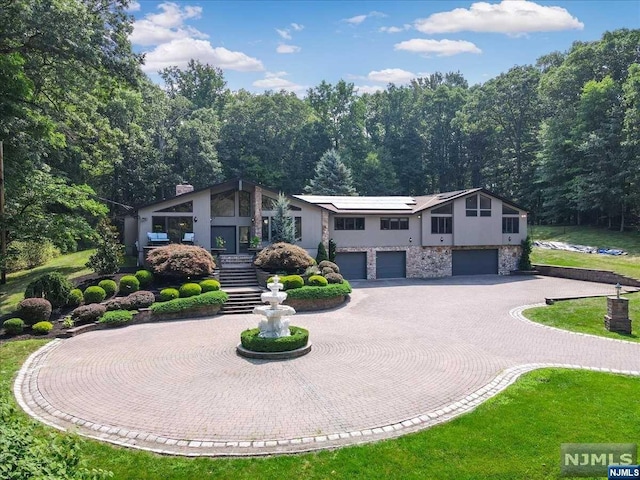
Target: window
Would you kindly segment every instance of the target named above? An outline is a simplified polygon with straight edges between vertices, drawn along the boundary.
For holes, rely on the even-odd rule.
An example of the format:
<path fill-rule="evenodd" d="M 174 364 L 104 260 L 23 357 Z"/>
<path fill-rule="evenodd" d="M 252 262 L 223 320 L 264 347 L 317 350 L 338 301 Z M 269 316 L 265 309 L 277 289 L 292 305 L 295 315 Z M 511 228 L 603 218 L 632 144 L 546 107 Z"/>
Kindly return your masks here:
<path fill-rule="evenodd" d="M 275 209 L 275 206 L 276 200 L 272 198 L 265 195 L 262 195 L 262 211 L 266 210 L 270 211 Z"/>
<path fill-rule="evenodd" d="M 435 216 L 431 218 L 431 234 L 452 234 L 452 217 L 448 217 L 444 216 L 440 217 L 439 216 Z"/>
<path fill-rule="evenodd" d="M 489 197 L 482 195 L 474 195 L 465 199 L 465 208 L 467 217 L 475 217 L 479 216 L 484 217 L 491 217 L 491 200 Z"/>
<path fill-rule="evenodd" d="M 160 216 L 153 216 L 152 218 L 153 232 L 163 232 L 167 233 L 169 238 L 172 243 L 180 243 L 185 233 L 193 233 L 193 217 Z"/>
<path fill-rule="evenodd" d="M 235 216 L 235 191 L 231 190 L 226 192 L 211 195 L 211 217 L 231 217 Z"/>
<path fill-rule="evenodd" d="M 452 213 L 452 205 L 450 202 L 449 204 L 436 208 L 432 209 L 431 212 L 433 214 L 440 214 L 451 215 Z"/>
<path fill-rule="evenodd" d="M 239 193 L 239 217 L 251 217 L 251 195 L 249 192 L 240 190 Z"/>
<path fill-rule="evenodd" d="M 269 229 L 270 225 L 269 217 L 262 217 L 262 241 L 264 241 L 268 242 L 270 237 L 269 233 Z"/>
<path fill-rule="evenodd" d="M 519 217 L 502 217 L 502 234 L 515 234 L 519 233 Z"/>
<path fill-rule="evenodd" d="M 406 217 L 401 217 L 399 218 L 381 218 L 380 223 L 380 230 L 409 230 L 409 219 Z"/>
<path fill-rule="evenodd" d="M 505 215 L 519 215 L 519 211 L 515 209 L 509 207 L 503 204 L 502 209 L 502 214 Z"/>
<path fill-rule="evenodd" d="M 336 217 L 334 221 L 334 230 L 365 230 L 365 221 L 364 217 Z"/>
<path fill-rule="evenodd" d="M 302 239 L 302 217 L 294 217 L 295 233 L 295 240 L 297 241 L 301 241 Z"/>
<path fill-rule="evenodd" d="M 182 203 L 157 211 L 160 212 L 192 212 L 193 210 L 193 201 L 189 201 L 187 202 Z"/>

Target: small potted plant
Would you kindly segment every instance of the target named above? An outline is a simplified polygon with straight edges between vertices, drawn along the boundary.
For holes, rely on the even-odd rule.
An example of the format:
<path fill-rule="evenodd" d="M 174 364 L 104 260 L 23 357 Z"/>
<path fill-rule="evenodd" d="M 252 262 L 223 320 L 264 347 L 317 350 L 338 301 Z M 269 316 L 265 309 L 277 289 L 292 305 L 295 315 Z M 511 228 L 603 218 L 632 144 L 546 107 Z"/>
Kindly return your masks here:
<path fill-rule="evenodd" d="M 218 255 L 226 251 L 226 242 L 223 237 L 219 236 L 218 236 L 214 239 L 215 241 L 215 246 L 211 248 L 211 250 L 212 254 L 217 256 Z"/>
<path fill-rule="evenodd" d="M 253 236 L 250 240 L 249 246 L 249 250 L 252 251 L 256 252 L 262 249 L 261 245 L 261 241 L 260 237 L 256 236 Z"/>

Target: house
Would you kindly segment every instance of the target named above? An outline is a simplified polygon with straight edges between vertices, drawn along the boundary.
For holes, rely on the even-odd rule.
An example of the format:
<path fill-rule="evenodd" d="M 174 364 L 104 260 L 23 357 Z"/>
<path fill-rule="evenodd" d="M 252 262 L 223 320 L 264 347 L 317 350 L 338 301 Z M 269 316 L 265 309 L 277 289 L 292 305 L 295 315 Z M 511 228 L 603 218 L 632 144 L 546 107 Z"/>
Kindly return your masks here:
<path fill-rule="evenodd" d="M 319 241 L 327 245 L 332 238 L 337 245 L 336 261 L 347 279 L 420 278 L 481 274 L 506 274 L 516 269 L 521 250 L 520 243 L 527 235 L 527 212 L 516 204 L 480 187 L 425 196 L 355 197 L 303 195 L 288 196 L 296 230 L 296 243 L 315 257 Z M 171 242 L 179 242 L 186 233 L 193 233 L 193 243 L 209 250 L 216 248 L 216 237 L 225 239 L 226 254 L 248 253 L 251 238 L 257 236 L 264 245 L 270 243 L 274 206 L 278 192 L 255 183 L 243 180 L 233 180 L 195 191 L 188 186 L 179 185 L 175 197 L 138 207 L 137 216 L 128 218 L 125 223 L 125 243 L 138 242 L 140 259 L 143 260 L 145 247 L 149 248 L 148 232 L 166 232 Z"/>

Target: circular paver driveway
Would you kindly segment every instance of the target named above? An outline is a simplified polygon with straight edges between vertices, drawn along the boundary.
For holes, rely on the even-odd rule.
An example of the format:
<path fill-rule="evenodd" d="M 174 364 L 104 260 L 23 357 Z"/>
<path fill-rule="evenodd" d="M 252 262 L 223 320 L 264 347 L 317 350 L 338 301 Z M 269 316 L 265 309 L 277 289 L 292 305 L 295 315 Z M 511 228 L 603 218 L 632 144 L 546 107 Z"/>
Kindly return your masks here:
<path fill-rule="evenodd" d="M 75 428 L 81 434 L 142 448 L 189 455 L 258 454 L 312 449 L 384 438 L 427 427 L 468 410 L 511 383 L 520 373 L 549 363 L 637 373 L 640 369 L 640 345 L 572 334 L 517 320 L 508 312 L 518 306 L 542 302 L 545 296 L 605 293 L 613 291 L 613 286 L 553 278 L 480 276 L 418 281 L 358 282 L 349 304 L 331 312 L 299 314 L 291 322 L 309 329 L 314 347 L 309 355 L 294 360 L 270 362 L 241 358 L 234 352 L 241 330 L 258 324 L 255 315 L 223 316 L 199 320 L 137 325 L 121 329 L 97 331 L 47 345 L 25 364 L 16 382 L 15 393 L 24 409 L 34 416 L 61 429 Z"/>

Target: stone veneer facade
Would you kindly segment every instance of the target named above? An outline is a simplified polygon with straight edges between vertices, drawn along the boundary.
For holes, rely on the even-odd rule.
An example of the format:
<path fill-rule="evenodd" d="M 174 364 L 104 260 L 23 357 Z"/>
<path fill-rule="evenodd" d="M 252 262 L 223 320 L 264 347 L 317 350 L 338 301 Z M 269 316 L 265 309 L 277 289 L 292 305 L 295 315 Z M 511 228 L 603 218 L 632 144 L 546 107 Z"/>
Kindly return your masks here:
<path fill-rule="evenodd" d="M 407 247 L 338 247 L 336 252 L 367 252 L 367 280 L 377 279 L 376 264 L 376 251 L 406 251 L 406 278 L 436 278 L 452 276 L 452 247 L 448 246 L 411 246 Z M 509 245 L 489 247 L 498 249 L 498 275 L 508 275 L 512 271 L 517 270 L 521 250 L 520 246 Z"/>
<path fill-rule="evenodd" d="M 258 186 L 255 187 L 253 198 L 253 236 L 257 236 L 262 241 L 262 188 Z"/>

